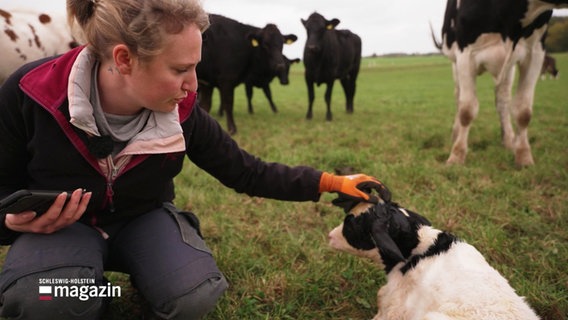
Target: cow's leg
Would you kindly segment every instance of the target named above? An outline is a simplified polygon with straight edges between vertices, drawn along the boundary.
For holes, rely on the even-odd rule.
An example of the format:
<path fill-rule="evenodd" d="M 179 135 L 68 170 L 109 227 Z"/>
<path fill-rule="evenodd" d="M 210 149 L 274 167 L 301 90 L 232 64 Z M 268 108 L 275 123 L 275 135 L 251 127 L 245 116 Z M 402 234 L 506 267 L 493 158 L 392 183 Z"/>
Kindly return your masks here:
<path fill-rule="evenodd" d="M 327 108 L 326 115 L 326 120 L 328 121 L 332 121 L 331 103 L 331 99 L 334 82 L 335 81 L 331 81 L 327 83 L 325 95 L 325 100 Z"/>
<path fill-rule="evenodd" d="M 253 88 L 252 84 L 246 83 L 245 84 L 245 89 L 248 105 L 248 112 L 249 114 L 253 114 L 254 113 L 252 103 L 253 92 Z"/>
<path fill-rule="evenodd" d="M 347 113 L 353 113 L 354 107 L 353 109 L 353 104 L 355 92 L 355 79 L 348 77 L 350 78 L 342 78 L 340 81 L 344 91 L 346 99 L 346 109 Z"/>
<path fill-rule="evenodd" d="M 218 114 L 219 117 L 223 117 L 224 115 L 224 109 L 222 104 L 220 103 L 219 107 Z"/>
<path fill-rule="evenodd" d="M 224 108 L 222 102 L 222 98 L 221 101 L 219 105 L 218 113 L 217 113 L 219 117 L 223 117 L 224 115 Z M 221 92 L 221 88 L 219 88 L 219 92 Z"/>
<path fill-rule="evenodd" d="M 456 65 L 455 63 L 452 63 L 452 72 L 454 83 L 454 97 L 456 105 L 456 107 L 459 100 L 459 82 L 457 70 Z M 458 128 L 457 127 L 458 123 L 456 122 L 457 118 L 455 118 L 452 129 L 452 146 L 455 141 L 456 141 L 457 137 Z"/>
<path fill-rule="evenodd" d="M 450 156 L 447 161 L 447 164 L 464 164 L 467 152 L 467 144 L 469 131 L 471 124 L 477 115 L 479 107 L 478 100 L 476 96 L 476 86 L 475 81 L 477 77 L 475 63 L 467 48 L 463 54 L 457 56 L 455 70 L 457 82 L 457 111 L 454 122 L 452 135 L 454 140 Z"/>
<path fill-rule="evenodd" d="M 500 119 L 502 144 L 508 149 L 513 150 L 514 132 L 511 121 L 511 110 L 510 106 L 511 102 L 511 92 L 515 75 L 515 68 L 513 67 L 509 72 L 505 73 L 500 83 L 495 83 L 495 106 Z"/>
<path fill-rule="evenodd" d="M 514 141 L 515 164 L 520 167 L 533 165 L 534 162 L 528 137 L 528 126 L 531 120 L 535 86 L 538 80 L 540 68 L 543 62 L 544 55 L 544 51 L 539 45 L 533 48 L 527 58 L 519 63 L 519 81 L 512 105 L 512 114 L 516 122 L 517 128 L 517 134 Z"/>
<path fill-rule="evenodd" d="M 232 135 L 236 134 L 237 130 L 234 120 L 233 115 L 234 93 L 234 88 L 231 86 L 220 86 L 221 106 L 226 114 L 227 122 L 227 128 L 228 132 Z"/>
<path fill-rule="evenodd" d="M 276 107 L 273 101 L 271 91 L 269 84 L 265 84 L 262 88 L 265 95 L 270 105 L 273 112 L 276 113 L 278 112 Z"/>
<path fill-rule="evenodd" d="M 306 117 L 308 120 L 312 119 L 313 115 L 312 110 L 314 98 L 314 85 L 313 81 L 306 78 L 306 82 L 308 91 L 308 109 Z"/>
<path fill-rule="evenodd" d="M 199 106 L 209 113 L 211 108 L 212 97 L 213 87 L 207 86 L 201 84 L 199 87 L 198 94 Z"/>

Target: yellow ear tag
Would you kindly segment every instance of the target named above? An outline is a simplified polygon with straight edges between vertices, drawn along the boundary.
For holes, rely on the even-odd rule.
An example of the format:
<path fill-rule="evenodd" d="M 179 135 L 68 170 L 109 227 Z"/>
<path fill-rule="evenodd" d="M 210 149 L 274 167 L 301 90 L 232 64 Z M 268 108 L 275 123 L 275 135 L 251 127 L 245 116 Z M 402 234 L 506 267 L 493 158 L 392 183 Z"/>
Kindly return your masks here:
<path fill-rule="evenodd" d="M 257 40 L 256 39 L 252 39 L 251 42 L 252 46 L 254 47 L 258 47 L 259 44 Z"/>
<path fill-rule="evenodd" d="M 294 41 L 290 39 L 287 39 L 286 42 L 286 44 L 292 44 Z"/>
<path fill-rule="evenodd" d="M 329 24 L 325 27 L 329 30 L 331 30 L 335 27 L 331 24 Z"/>

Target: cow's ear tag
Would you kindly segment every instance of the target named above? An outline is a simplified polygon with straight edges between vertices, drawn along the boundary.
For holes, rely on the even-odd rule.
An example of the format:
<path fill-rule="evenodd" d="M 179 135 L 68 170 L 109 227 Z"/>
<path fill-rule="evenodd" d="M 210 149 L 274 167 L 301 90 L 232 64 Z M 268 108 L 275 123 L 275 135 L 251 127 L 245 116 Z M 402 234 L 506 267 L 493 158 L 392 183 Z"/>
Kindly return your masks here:
<path fill-rule="evenodd" d="M 291 39 L 287 39 L 286 42 L 286 44 L 291 44 L 295 41 Z"/>
<path fill-rule="evenodd" d="M 325 27 L 329 30 L 335 29 L 333 28 L 335 27 L 331 24 L 329 24 Z"/>
<path fill-rule="evenodd" d="M 253 47 L 257 47 L 259 46 L 259 42 L 255 39 L 253 38 L 251 41 L 251 43 Z"/>

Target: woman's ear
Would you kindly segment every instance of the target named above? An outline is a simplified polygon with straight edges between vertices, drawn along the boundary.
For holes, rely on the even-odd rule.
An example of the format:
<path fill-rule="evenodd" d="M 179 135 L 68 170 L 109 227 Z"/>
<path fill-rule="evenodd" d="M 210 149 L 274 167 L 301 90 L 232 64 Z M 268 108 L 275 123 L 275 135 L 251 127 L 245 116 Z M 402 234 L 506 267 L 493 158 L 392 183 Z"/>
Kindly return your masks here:
<path fill-rule="evenodd" d="M 123 75 L 129 74 L 132 72 L 133 60 L 133 56 L 127 46 L 123 44 L 119 44 L 114 46 L 112 54 L 113 59 L 113 63 L 114 63 L 119 73 Z"/>

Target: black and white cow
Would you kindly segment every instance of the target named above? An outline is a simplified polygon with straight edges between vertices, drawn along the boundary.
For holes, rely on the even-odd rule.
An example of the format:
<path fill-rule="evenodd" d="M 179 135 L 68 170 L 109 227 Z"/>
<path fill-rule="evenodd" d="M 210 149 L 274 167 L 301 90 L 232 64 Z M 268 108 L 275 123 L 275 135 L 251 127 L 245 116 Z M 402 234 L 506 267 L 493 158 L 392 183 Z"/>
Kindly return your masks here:
<path fill-rule="evenodd" d="M 0 9 L 0 48 L 1 55 L 0 62 L 0 85 L 4 82 L 9 75 L 22 65 L 28 62 L 49 56 L 64 53 L 77 45 L 73 38 L 67 25 L 67 21 L 63 15 L 49 14 L 28 9 L 13 9 L 9 10 L 5 9 Z"/>
<path fill-rule="evenodd" d="M 463 164 L 466 158 L 469 129 L 478 112 L 479 104 L 476 95 L 476 77 L 486 71 L 492 75 L 495 85 L 495 103 L 500 119 L 503 145 L 514 151 L 516 165 L 521 167 L 534 164 L 528 137 L 528 126 L 531 120 L 535 86 L 541 71 L 544 55 L 543 43 L 552 9 L 568 7 L 568 0 L 448 0 L 442 32 L 443 42 L 439 43 L 434 39 L 436 45 L 452 61 L 457 109 L 453 127 L 453 145 L 447 164 Z M 515 65 L 518 65 L 519 75 L 517 89 L 513 98 L 511 95 L 515 73 Z M 516 134 L 511 121 L 511 116 L 516 121 Z"/>
<path fill-rule="evenodd" d="M 300 62 L 300 59 L 290 59 L 284 56 L 285 67 L 284 72 L 280 72 L 279 74 L 271 73 L 270 70 L 263 70 L 259 68 L 258 73 L 254 72 L 251 72 L 245 81 L 245 88 L 248 104 L 248 110 L 249 114 L 254 113 L 252 103 L 253 91 L 253 87 L 257 87 L 262 89 L 266 98 L 269 102 L 271 109 L 274 113 L 277 113 L 277 108 L 273 101 L 270 86 L 270 82 L 276 77 L 278 77 L 280 84 L 285 85 L 289 84 L 289 72 L 291 64 Z"/>
<path fill-rule="evenodd" d="M 275 24 L 268 24 L 262 29 L 236 21 L 220 15 L 210 14 L 209 16 L 211 25 L 203 34 L 202 60 L 197 67 L 197 75 L 199 82 L 199 88 L 198 93 L 201 107 L 209 112 L 211 108 L 212 93 L 214 88 L 218 88 L 220 92 L 221 108 L 226 113 L 228 130 L 230 134 L 235 134 L 237 130 L 233 116 L 234 90 L 239 84 L 244 83 L 251 73 L 258 74 L 262 72 L 271 75 L 280 75 L 286 71 L 286 61 L 282 53 L 284 44 L 290 44 L 297 40 L 297 36 L 292 34 L 283 36 Z"/>
<path fill-rule="evenodd" d="M 309 103 L 306 118 L 311 120 L 314 97 L 314 83 L 318 85 L 326 83 L 325 101 L 327 106 L 326 120 L 332 121 L 331 102 L 332 91 L 335 80 L 339 79 L 344 90 L 346 98 L 346 109 L 348 113 L 353 113 L 353 102 L 356 89 L 356 82 L 360 67 L 362 46 L 360 37 L 348 30 L 336 30 L 335 28 L 341 20 L 336 19 L 328 20 L 318 13 L 314 11 L 307 20 L 300 19 L 308 33 L 304 51 L 303 59 L 305 67 L 305 79 L 307 86 Z"/>

